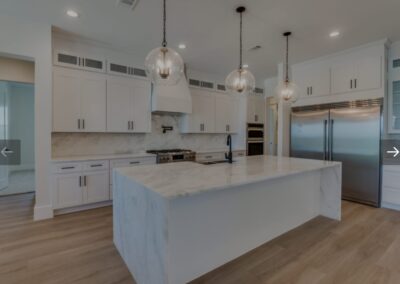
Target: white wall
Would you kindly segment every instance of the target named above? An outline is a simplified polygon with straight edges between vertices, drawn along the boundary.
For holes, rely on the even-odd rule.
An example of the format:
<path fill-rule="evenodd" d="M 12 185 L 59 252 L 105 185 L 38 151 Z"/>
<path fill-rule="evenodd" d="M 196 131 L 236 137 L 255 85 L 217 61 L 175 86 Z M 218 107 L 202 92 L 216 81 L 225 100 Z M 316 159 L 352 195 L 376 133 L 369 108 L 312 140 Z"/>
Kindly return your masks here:
<path fill-rule="evenodd" d="M 29 61 L 23 60 L 13 59 L 15 58 L 0 57 L 0 80 L 9 81 L 29 83 L 34 83 L 34 63 Z"/>
<path fill-rule="evenodd" d="M 51 202 L 51 196 L 49 184 L 49 163 L 51 155 L 51 127 L 52 99 L 51 95 L 52 91 L 51 58 L 51 26 L 31 22 L 27 22 L 23 19 L 12 18 L 6 15 L 1 15 L 0 20 L 0 52 L 2 56 L 7 56 L 11 55 L 18 58 L 30 60 L 35 62 L 35 147 L 36 189 L 36 199 L 34 211 L 34 218 L 37 220 L 53 217 L 53 212 Z"/>

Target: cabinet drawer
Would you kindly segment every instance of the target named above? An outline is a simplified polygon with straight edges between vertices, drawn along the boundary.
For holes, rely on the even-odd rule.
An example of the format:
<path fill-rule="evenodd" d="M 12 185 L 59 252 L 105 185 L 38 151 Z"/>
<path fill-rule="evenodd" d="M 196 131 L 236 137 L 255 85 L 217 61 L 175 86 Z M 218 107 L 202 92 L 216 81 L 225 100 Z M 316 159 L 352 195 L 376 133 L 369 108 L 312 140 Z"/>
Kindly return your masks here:
<path fill-rule="evenodd" d="M 218 153 L 213 153 L 197 154 L 196 157 L 196 161 L 200 161 L 215 160 L 220 160 L 225 159 L 225 154 L 224 152 L 220 152 Z"/>
<path fill-rule="evenodd" d="M 242 157 L 246 156 L 246 151 L 242 150 L 244 151 L 234 151 L 233 153 L 233 157 Z"/>
<path fill-rule="evenodd" d="M 111 168 L 128 167 L 140 165 L 153 164 L 157 163 L 156 162 L 156 158 L 154 157 L 144 157 L 146 158 L 141 158 L 123 159 L 111 160 L 110 163 Z"/>
<path fill-rule="evenodd" d="M 100 161 L 96 161 L 84 162 L 83 165 L 83 170 L 86 171 L 93 171 L 104 170 L 108 170 L 109 168 L 109 161 L 107 160 L 98 160 Z"/>
<path fill-rule="evenodd" d="M 61 173 L 73 173 L 78 172 L 82 170 L 82 163 L 76 162 L 69 162 L 67 163 L 57 163 L 52 165 L 52 172 L 56 174 Z"/>

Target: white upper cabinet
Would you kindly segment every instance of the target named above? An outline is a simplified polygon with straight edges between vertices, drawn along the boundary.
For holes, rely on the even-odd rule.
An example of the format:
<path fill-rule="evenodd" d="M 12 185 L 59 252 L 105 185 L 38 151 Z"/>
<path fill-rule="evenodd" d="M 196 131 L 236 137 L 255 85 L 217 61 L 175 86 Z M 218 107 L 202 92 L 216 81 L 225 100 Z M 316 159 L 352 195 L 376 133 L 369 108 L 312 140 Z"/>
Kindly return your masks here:
<path fill-rule="evenodd" d="M 263 124 L 265 122 L 265 118 L 266 102 L 264 97 L 259 95 L 248 95 L 247 100 L 247 123 L 259 123 Z"/>
<path fill-rule="evenodd" d="M 110 76 L 107 79 L 107 132 L 145 133 L 151 131 L 151 113 L 150 106 L 151 84 L 148 80 Z"/>
<path fill-rule="evenodd" d="M 54 68 L 53 73 L 53 131 L 58 132 L 104 132 L 106 129 L 106 79 L 104 75 L 100 74 L 70 69 L 60 68 Z"/>
<path fill-rule="evenodd" d="M 215 98 L 216 100 L 216 116 L 215 133 L 233 133 L 237 132 L 237 128 L 238 122 L 237 123 L 238 111 L 239 111 L 238 106 L 238 100 L 234 96 L 227 94 L 221 93 L 217 93 Z"/>
<path fill-rule="evenodd" d="M 325 61 L 316 62 L 293 65 L 292 70 L 292 78 L 294 82 L 298 85 L 300 94 L 299 95 L 300 97 L 319 96 L 328 95 L 330 92 L 330 68 L 329 63 Z"/>
<path fill-rule="evenodd" d="M 356 51 L 343 55 L 332 60 L 331 80 L 332 84 L 332 93 L 335 94 L 374 89 L 382 88 L 383 60 L 383 56 L 379 48 L 374 46 L 362 50 Z"/>
<path fill-rule="evenodd" d="M 193 108 L 191 114 L 186 114 L 182 117 L 181 130 L 182 133 L 214 133 L 215 131 L 216 104 L 215 93 L 210 91 L 201 89 L 191 88 L 190 91 L 191 91 Z"/>

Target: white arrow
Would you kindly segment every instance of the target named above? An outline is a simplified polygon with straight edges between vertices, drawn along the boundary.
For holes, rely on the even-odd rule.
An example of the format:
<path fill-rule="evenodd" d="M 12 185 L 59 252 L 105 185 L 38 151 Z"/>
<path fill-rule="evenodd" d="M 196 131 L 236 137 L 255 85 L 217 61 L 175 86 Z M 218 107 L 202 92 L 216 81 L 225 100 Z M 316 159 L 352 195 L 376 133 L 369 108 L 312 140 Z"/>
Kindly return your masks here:
<path fill-rule="evenodd" d="M 396 147 L 393 147 L 394 151 L 387 151 L 388 154 L 394 154 L 394 158 L 398 156 L 400 152 Z"/>
<path fill-rule="evenodd" d="M 14 152 L 10 150 L 6 147 L 4 147 L 1 151 L 0 153 L 6 158 L 7 158 L 7 154 L 13 154 Z"/>

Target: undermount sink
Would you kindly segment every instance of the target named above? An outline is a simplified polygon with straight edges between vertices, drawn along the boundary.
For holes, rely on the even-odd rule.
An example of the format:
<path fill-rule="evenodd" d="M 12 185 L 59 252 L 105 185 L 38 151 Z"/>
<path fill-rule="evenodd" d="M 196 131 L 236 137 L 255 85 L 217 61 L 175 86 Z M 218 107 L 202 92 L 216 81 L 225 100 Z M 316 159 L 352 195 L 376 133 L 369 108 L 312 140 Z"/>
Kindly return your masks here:
<path fill-rule="evenodd" d="M 205 165 L 211 165 L 223 163 L 229 163 L 229 160 L 216 160 L 212 161 L 198 161 L 197 163 Z M 231 161 L 234 162 L 236 161 Z"/>

